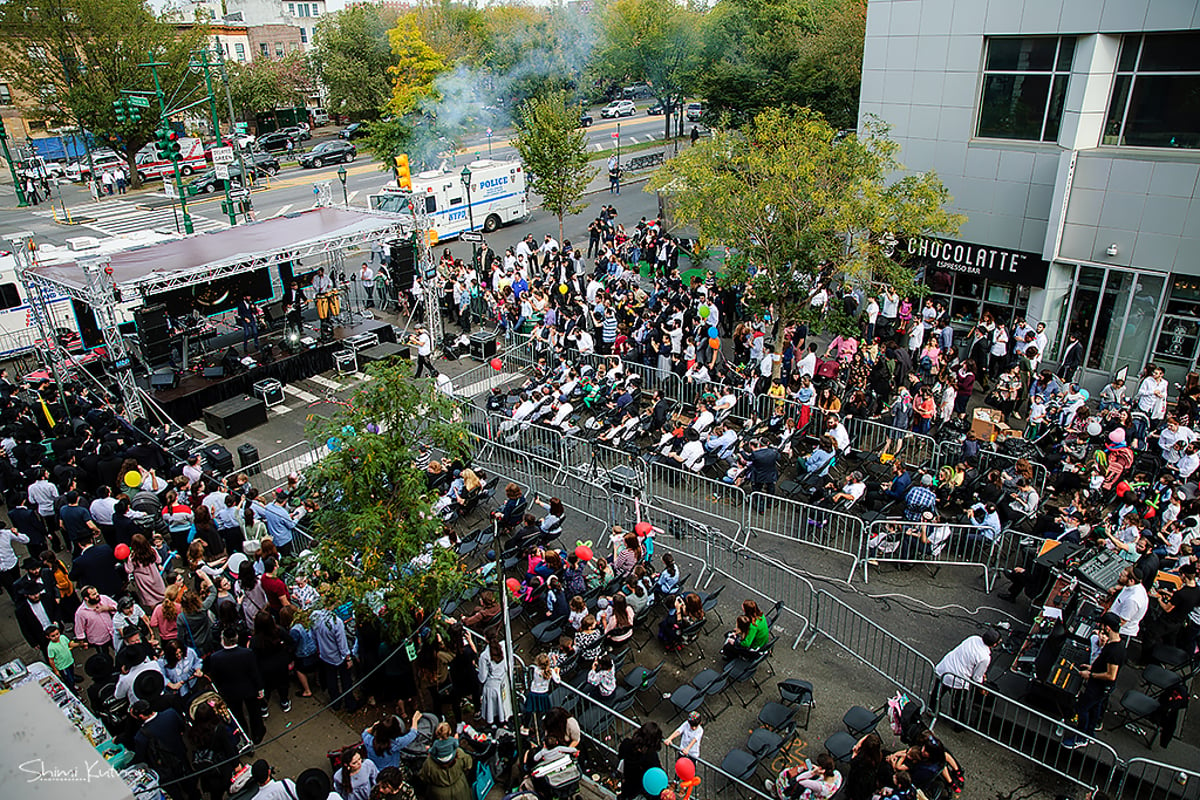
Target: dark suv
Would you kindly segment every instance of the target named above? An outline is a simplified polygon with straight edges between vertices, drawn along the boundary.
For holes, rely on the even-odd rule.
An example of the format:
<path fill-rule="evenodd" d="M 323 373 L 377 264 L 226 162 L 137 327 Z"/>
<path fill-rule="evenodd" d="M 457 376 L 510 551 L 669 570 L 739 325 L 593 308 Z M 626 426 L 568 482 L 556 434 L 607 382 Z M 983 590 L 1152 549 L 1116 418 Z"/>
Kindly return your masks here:
<path fill-rule="evenodd" d="M 346 163 L 352 162 L 356 157 L 356 147 L 348 141 L 338 139 L 323 141 L 310 151 L 300 156 L 299 162 L 302 167 L 311 168 L 320 168 L 326 164 L 339 162 Z"/>

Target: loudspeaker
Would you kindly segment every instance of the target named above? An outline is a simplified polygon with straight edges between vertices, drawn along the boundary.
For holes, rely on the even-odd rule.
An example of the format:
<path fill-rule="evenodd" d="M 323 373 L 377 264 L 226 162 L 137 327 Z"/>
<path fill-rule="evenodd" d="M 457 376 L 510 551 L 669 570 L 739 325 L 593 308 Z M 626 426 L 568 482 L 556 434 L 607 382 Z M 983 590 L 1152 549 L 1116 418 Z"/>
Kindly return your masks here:
<path fill-rule="evenodd" d="M 165 304 L 157 304 L 149 306 L 144 306 L 134 310 L 134 317 L 137 329 L 145 341 L 148 334 L 160 331 L 164 332 L 168 328 L 167 311 Z"/>
<path fill-rule="evenodd" d="M 228 475 L 234 471 L 234 461 L 232 456 L 224 446 L 217 444 L 212 444 L 205 447 L 202 452 L 207 469 L 218 476 Z"/>
<path fill-rule="evenodd" d="M 224 366 L 218 365 L 213 366 L 208 366 L 203 369 L 203 377 L 210 379 L 217 379 L 225 377 L 225 370 Z"/>
<path fill-rule="evenodd" d="M 240 467 L 246 470 L 247 474 L 252 476 L 258 474 L 260 470 L 258 463 L 260 459 L 257 448 L 252 444 L 246 443 L 237 448 Z"/>
<path fill-rule="evenodd" d="M 407 291 L 412 287 L 416 275 L 417 249 L 414 241 L 410 239 L 397 239 L 387 243 L 389 250 L 389 260 L 392 279 L 398 290 Z"/>
<path fill-rule="evenodd" d="M 230 347 L 224 355 L 221 362 L 221 366 L 227 374 L 234 375 L 238 373 L 242 367 L 239 356 L 235 348 Z"/>
<path fill-rule="evenodd" d="M 177 384 L 177 376 L 173 370 L 161 370 L 150 375 L 150 384 L 152 389 L 163 389 L 174 388 Z"/>
<path fill-rule="evenodd" d="M 265 318 L 269 326 L 273 326 L 284 319 L 286 315 L 283 300 L 277 302 L 268 304 L 263 307 Z"/>
<path fill-rule="evenodd" d="M 267 409 L 265 403 L 259 398 L 243 397 L 234 398 L 203 409 L 204 422 L 207 429 L 222 438 L 228 439 L 254 427 L 267 422 Z M 230 465 L 232 469 L 232 458 Z"/>
<path fill-rule="evenodd" d="M 289 261 L 283 261 L 278 264 L 278 274 L 283 288 L 286 291 L 294 277 L 294 269 L 293 262 Z"/>
<path fill-rule="evenodd" d="M 487 360 L 496 355 L 498 347 L 495 335 L 484 331 L 480 331 L 470 335 L 470 353 L 472 358 L 482 361 Z"/>

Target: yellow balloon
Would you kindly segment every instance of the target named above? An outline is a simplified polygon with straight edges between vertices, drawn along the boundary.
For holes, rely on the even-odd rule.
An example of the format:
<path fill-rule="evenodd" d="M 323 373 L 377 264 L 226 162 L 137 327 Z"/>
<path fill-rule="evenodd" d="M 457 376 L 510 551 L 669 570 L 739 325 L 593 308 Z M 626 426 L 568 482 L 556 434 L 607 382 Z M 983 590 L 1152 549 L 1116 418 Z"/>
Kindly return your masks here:
<path fill-rule="evenodd" d="M 564 283 L 560 283 L 558 289 L 561 294 L 565 295 L 569 292 L 568 286 Z"/>
<path fill-rule="evenodd" d="M 142 477 L 139 471 L 131 470 L 124 475 L 124 481 L 127 486 L 131 488 L 135 488 L 140 486 L 142 482 Z"/>

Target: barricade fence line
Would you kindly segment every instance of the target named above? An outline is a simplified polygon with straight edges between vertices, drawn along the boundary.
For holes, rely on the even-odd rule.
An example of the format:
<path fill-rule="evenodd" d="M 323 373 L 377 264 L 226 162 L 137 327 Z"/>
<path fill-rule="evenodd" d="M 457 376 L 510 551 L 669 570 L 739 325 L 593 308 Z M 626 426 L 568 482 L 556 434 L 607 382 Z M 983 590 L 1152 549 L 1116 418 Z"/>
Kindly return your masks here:
<path fill-rule="evenodd" d="M 566 467 L 569 463 L 564 433 L 541 423 L 515 419 L 498 413 L 492 413 L 486 418 L 491 441 L 513 449 L 536 461 L 545 463 L 557 471 Z"/>
<path fill-rule="evenodd" d="M 1200 796 L 1200 771 L 1170 765 L 1150 759 L 1135 757 L 1126 762 L 1120 772 L 1119 782 L 1114 776 L 1115 794 L 1119 796 L 1126 796 L 1126 792 L 1140 800 L 1171 800 L 1175 798 L 1194 800 Z"/>
<path fill-rule="evenodd" d="M 881 563 L 894 563 L 904 565 L 975 566 L 983 570 L 985 590 L 991 592 L 995 581 L 994 563 L 1000 537 L 990 540 L 983 536 L 974 525 L 894 519 L 881 519 L 872 523 L 869 528 L 866 547 L 866 557 L 863 561 L 863 581 L 869 582 L 869 567 Z"/>
<path fill-rule="evenodd" d="M 1011 473 L 1019 458 L 1000 452 L 989 445 L 981 446 L 975 467 L 982 476 L 992 469 L 1000 469 Z M 933 466 L 939 469 L 944 466 L 956 466 L 961 460 L 961 442 L 943 441 L 938 443 Z M 1026 459 L 1033 471 L 1033 487 L 1038 493 L 1039 498 L 1044 499 L 1046 487 L 1049 480 L 1049 474 L 1046 466 L 1038 462 Z"/>
<path fill-rule="evenodd" d="M 747 494 L 741 487 L 701 475 L 681 465 L 677 467 L 651 460 L 646 466 L 648 495 L 661 505 L 669 504 L 708 516 L 728 521 L 740 527 L 745 519 Z M 705 507 L 698 507 L 703 502 Z"/>
<path fill-rule="evenodd" d="M 962 726 L 991 742 L 1026 758 L 1059 775 L 1088 788 L 1106 787 L 1117 782 L 1118 769 L 1123 763 L 1111 746 L 1089 736 L 1086 757 L 1076 756 L 1074 751 L 1061 746 L 1063 736 L 1077 732 L 1064 722 L 1053 718 L 980 684 L 971 681 L 967 690 L 940 688 L 933 694 L 931 706 L 935 720 L 943 718 Z M 929 683 L 930 690 L 936 688 L 935 683 Z"/>
<path fill-rule="evenodd" d="M 770 534 L 849 557 L 852 562 L 847 574 L 847 584 L 851 581 L 863 557 L 866 545 L 866 534 L 863 520 L 851 514 L 759 492 L 754 492 L 746 509 L 746 529 L 753 535 Z"/>
<path fill-rule="evenodd" d="M 870 453 L 891 454 L 910 466 L 921 467 L 931 464 L 936 457 L 936 442 L 932 437 L 893 427 L 877 421 L 854 417 L 850 421 L 849 435 L 855 449 Z"/>
<path fill-rule="evenodd" d="M 257 481 L 260 494 L 266 494 L 286 484 L 288 475 L 294 472 L 298 474 L 308 467 L 316 463 L 329 452 L 326 447 L 313 445 L 306 441 L 301 441 L 261 458 L 257 461 L 237 468 L 219 478 L 226 483 L 239 474 L 244 473 L 252 478 L 252 483 L 256 483 L 253 478 L 260 475 L 266 476 L 266 481 Z"/>

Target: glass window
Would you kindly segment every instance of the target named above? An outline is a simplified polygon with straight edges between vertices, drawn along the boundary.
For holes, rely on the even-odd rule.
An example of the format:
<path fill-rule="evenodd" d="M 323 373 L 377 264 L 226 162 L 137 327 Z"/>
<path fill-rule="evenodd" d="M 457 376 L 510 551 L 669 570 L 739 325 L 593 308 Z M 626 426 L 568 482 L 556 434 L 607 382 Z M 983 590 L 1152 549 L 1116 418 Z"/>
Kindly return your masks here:
<path fill-rule="evenodd" d="M 260 45 L 260 49 L 261 55 L 269 57 L 270 54 L 269 45 L 263 41 Z"/>
<path fill-rule="evenodd" d="M 307 31 L 304 27 L 299 28 L 300 38 L 300 43 L 308 43 Z"/>
<path fill-rule="evenodd" d="M 288 14 L 294 16 L 295 14 L 295 3 L 288 3 Z"/>
<path fill-rule="evenodd" d="M 1123 40 L 1105 127 L 1104 144 L 1149 147 L 1200 148 L 1200 32 L 1192 32 L 1127 36 Z"/>
<path fill-rule="evenodd" d="M 318 3 L 311 3 L 312 12 L 312 16 L 319 16 L 320 12 L 320 8 Z"/>
<path fill-rule="evenodd" d="M 989 38 L 977 135 L 983 137 L 1053 142 L 1057 140 L 1075 44 L 1074 37 L 1032 37 L 1028 38 Z"/>
<path fill-rule="evenodd" d="M 285 56 L 285 48 L 284 43 L 280 42 L 275 42 L 275 52 L 276 56 L 281 57 Z"/>
<path fill-rule="evenodd" d="M 309 5 L 306 3 L 300 3 L 299 6 L 299 16 L 306 18 L 309 16 Z"/>
<path fill-rule="evenodd" d="M 17 287 L 15 283 L 8 283 L 4 284 L 0 284 L 0 310 L 7 310 L 21 305 L 22 301 Z"/>
<path fill-rule="evenodd" d="M 244 62 L 246 59 L 246 49 L 244 43 L 235 43 L 235 52 L 237 60 Z"/>
<path fill-rule="evenodd" d="M 7 83 L 0 83 L 0 105 L 12 105 L 12 97 L 10 88 Z"/>

